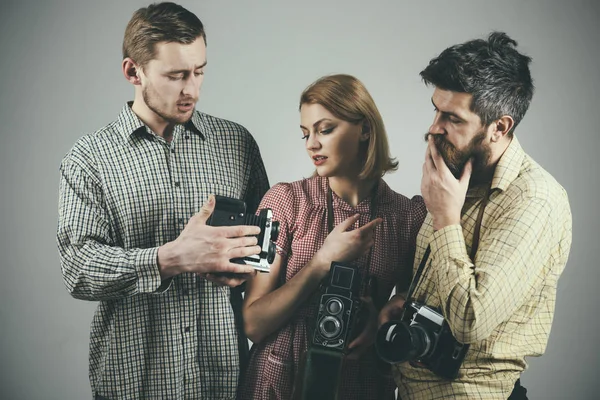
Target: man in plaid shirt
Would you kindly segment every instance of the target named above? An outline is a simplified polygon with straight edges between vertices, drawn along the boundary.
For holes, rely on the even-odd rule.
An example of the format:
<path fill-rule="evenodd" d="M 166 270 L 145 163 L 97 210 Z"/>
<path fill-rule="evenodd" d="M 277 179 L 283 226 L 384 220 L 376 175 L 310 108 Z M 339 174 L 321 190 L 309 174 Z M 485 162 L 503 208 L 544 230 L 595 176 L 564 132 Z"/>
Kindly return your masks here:
<path fill-rule="evenodd" d="M 57 238 L 65 284 L 74 298 L 100 302 L 91 325 L 90 346 L 90 381 L 95 399 L 234 399 L 247 341 L 240 333 L 242 326 L 240 318 L 241 292 L 235 288 L 255 273 L 253 267 L 231 263 L 231 259 L 258 254 L 260 249 L 254 236 L 261 230 L 254 226 L 208 227 L 205 222 L 215 207 L 213 194 L 243 199 L 252 213 L 269 186 L 258 147 L 250 133 L 240 125 L 199 112 L 195 108 L 206 65 L 206 37 L 202 23 L 194 14 L 174 3 L 160 3 L 136 10 L 127 27 L 123 44 L 123 74 L 135 89 L 134 101 L 125 104 L 116 120 L 101 129 L 78 140 L 61 163 L 58 234 Z"/>
<path fill-rule="evenodd" d="M 440 310 L 455 339 L 470 346 L 456 379 L 443 379 L 418 363 L 404 362 L 394 366 L 395 379 L 402 399 L 526 399 L 525 389 L 520 386 L 518 379 L 527 366 L 525 357 L 542 355 L 547 344 L 554 311 L 557 282 L 566 264 L 572 240 L 572 217 L 566 192 L 551 175 L 525 153 L 513 132 L 527 111 L 534 89 L 529 69 L 531 59 L 516 50 L 516 42 L 503 33 L 495 32 L 486 40 L 474 40 L 450 47 L 433 59 L 421 73 L 422 80 L 435 87 L 432 97 L 435 117 L 426 137 L 428 142 L 421 187 L 428 214 L 418 236 L 414 269 L 419 266 L 429 246 L 430 253 L 411 298 Z M 381 322 L 398 318 L 405 300 L 400 293 L 387 304 L 380 316 Z M 476 223 L 483 208 L 481 224 Z M 471 258 L 472 248 L 478 249 Z"/>

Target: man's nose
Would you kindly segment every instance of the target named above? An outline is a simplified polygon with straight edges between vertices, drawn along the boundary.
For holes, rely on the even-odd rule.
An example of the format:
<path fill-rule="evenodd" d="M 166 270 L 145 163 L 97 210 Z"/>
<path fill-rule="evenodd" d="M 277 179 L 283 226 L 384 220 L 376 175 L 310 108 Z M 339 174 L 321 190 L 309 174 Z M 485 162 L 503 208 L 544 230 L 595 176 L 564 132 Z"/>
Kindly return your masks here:
<path fill-rule="evenodd" d="M 441 117 L 438 113 L 434 118 L 433 122 L 432 123 L 429 128 L 429 133 L 432 134 L 442 134 L 446 133 L 442 125 Z"/>
<path fill-rule="evenodd" d="M 186 96 L 191 96 L 195 98 L 198 94 L 202 83 L 202 76 L 197 77 L 192 74 L 185 82 L 185 84 L 182 90 L 182 94 Z"/>

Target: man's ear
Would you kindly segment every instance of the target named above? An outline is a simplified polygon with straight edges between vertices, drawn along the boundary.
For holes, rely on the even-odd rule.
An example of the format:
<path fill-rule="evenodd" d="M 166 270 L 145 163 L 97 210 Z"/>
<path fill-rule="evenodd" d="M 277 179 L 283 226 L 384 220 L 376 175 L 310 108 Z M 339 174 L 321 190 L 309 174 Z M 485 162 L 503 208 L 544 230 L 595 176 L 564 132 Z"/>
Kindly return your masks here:
<path fill-rule="evenodd" d="M 508 135 L 508 132 L 510 132 L 514 125 L 514 121 L 512 117 L 508 115 L 504 115 L 497 120 L 492 123 L 492 127 L 493 129 L 491 139 L 492 142 L 497 142 Z"/>
<path fill-rule="evenodd" d="M 141 71 L 141 67 L 130 58 L 128 57 L 123 60 L 122 65 L 122 71 L 125 77 L 128 81 L 134 85 L 141 85 L 141 80 L 139 75 Z"/>

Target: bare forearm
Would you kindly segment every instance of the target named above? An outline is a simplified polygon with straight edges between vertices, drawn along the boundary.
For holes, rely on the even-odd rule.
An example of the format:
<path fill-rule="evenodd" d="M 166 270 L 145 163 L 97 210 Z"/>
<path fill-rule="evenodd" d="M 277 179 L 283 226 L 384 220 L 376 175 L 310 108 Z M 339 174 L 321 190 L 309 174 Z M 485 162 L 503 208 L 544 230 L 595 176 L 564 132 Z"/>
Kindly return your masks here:
<path fill-rule="evenodd" d="M 256 300 L 244 309 L 245 330 L 249 339 L 256 343 L 264 340 L 267 336 L 281 328 L 288 322 L 297 310 L 318 288 L 322 279 L 325 275 L 324 269 L 317 266 L 318 261 L 312 260 L 303 267 L 295 276 L 283 285 L 275 290 Z"/>

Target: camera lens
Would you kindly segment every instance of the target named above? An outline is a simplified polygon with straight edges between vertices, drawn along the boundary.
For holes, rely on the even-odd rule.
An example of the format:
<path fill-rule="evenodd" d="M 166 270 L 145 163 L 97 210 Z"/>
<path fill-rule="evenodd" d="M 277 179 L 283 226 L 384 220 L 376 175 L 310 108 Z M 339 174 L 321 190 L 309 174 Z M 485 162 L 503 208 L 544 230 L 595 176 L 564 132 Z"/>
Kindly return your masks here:
<path fill-rule="evenodd" d="M 319 328 L 322 335 L 327 338 L 333 338 L 339 335 L 341 331 L 341 324 L 338 319 L 331 316 L 327 316 L 320 321 Z"/>
<path fill-rule="evenodd" d="M 390 321 L 381 326 L 378 331 L 375 345 L 377 352 L 382 360 L 392 364 L 399 363 L 423 357 L 431 350 L 432 342 L 427 332 L 421 325 L 417 324 L 410 325 L 406 322 Z"/>
<path fill-rule="evenodd" d="M 343 305 L 339 299 L 333 299 L 329 300 L 326 305 L 326 309 L 330 314 L 335 315 L 339 314 L 342 310 L 343 309 Z"/>

